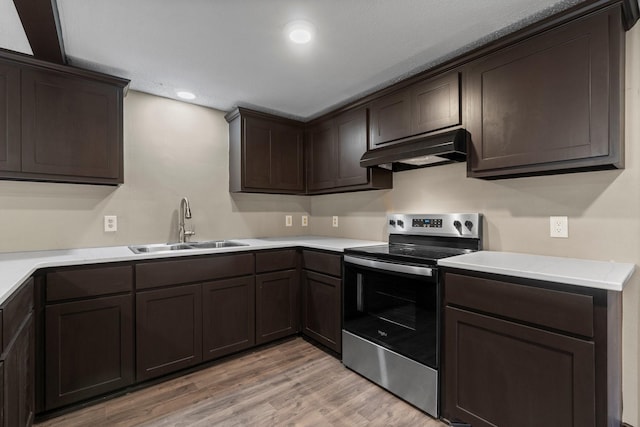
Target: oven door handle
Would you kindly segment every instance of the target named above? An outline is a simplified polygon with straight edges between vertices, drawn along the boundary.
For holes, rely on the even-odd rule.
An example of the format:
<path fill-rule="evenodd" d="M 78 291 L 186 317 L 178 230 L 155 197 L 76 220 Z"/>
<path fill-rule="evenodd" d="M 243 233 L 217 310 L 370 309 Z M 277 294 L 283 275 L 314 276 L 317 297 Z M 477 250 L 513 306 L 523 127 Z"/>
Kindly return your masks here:
<path fill-rule="evenodd" d="M 344 257 L 344 262 L 366 267 L 373 268 L 385 271 L 389 271 L 408 274 L 432 277 L 433 275 L 433 268 L 399 264 L 360 258 L 346 255 Z"/>

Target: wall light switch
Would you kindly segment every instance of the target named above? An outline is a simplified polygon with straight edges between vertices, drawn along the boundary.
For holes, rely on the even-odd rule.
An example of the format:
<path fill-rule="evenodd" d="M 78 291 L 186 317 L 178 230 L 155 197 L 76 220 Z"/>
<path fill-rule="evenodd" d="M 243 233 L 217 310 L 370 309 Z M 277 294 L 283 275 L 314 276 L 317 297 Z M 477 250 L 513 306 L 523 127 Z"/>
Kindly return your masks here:
<path fill-rule="evenodd" d="M 334 227 L 338 227 L 339 225 L 338 220 L 338 216 L 333 216 L 332 219 L 332 226 Z"/>
<path fill-rule="evenodd" d="M 302 215 L 301 220 L 301 226 L 303 227 L 307 227 L 308 225 L 308 216 L 306 215 Z"/>
<path fill-rule="evenodd" d="M 113 215 L 106 215 L 108 216 L 104 216 L 104 232 L 116 232 L 117 230 L 117 216 Z"/>
<path fill-rule="evenodd" d="M 559 238 L 568 238 L 568 216 L 550 216 L 550 237 Z"/>
<path fill-rule="evenodd" d="M 292 215 L 286 215 L 285 218 L 285 226 L 287 227 L 291 227 L 293 222 L 292 219 Z"/>

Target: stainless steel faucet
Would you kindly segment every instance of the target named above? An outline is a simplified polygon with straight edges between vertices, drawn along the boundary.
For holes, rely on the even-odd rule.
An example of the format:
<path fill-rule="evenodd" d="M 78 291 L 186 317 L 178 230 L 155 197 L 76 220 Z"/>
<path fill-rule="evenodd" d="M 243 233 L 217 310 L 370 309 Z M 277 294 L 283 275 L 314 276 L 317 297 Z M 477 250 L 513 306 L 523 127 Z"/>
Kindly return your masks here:
<path fill-rule="evenodd" d="M 192 230 L 187 230 L 185 224 L 185 220 L 192 218 L 190 207 L 187 197 L 183 197 L 180 202 L 179 217 L 179 242 L 182 243 L 188 242 L 189 237 L 196 233 Z"/>

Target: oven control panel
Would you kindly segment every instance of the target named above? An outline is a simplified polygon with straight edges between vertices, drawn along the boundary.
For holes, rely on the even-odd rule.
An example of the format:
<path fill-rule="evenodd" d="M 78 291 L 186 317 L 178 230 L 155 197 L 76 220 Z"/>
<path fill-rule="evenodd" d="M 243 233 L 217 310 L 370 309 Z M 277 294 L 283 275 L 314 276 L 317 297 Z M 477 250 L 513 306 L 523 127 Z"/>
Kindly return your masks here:
<path fill-rule="evenodd" d="M 427 228 L 442 228 L 443 222 L 442 218 L 412 218 L 412 227 Z"/>
<path fill-rule="evenodd" d="M 389 214 L 387 218 L 388 226 L 388 230 L 390 234 L 402 234 L 425 235 L 477 238 L 482 235 L 482 214 L 476 213 L 465 213 L 461 214 Z"/>

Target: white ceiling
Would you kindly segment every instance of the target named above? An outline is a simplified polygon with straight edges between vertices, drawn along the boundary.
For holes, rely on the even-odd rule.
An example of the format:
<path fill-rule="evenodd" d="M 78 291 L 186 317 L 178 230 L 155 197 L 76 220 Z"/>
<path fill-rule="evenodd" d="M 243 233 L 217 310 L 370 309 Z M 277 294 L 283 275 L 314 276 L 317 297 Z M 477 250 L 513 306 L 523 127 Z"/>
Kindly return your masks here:
<path fill-rule="evenodd" d="M 306 120 L 429 67 L 453 55 L 574 4 L 583 0 L 220 0 L 57 0 L 65 49 L 70 64 L 130 78 L 132 89 L 173 98 L 177 89 L 190 90 L 197 95 L 196 103 L 227 111 L 238 105 L 251 106 Z M 0 47 L 31 53 L 11 0 L 0 0 Z M 284 25 L 295 19 L 306 19 L 316 26 L 316 37 L 308 46 L 292 45 L 283 34 Z"/>

